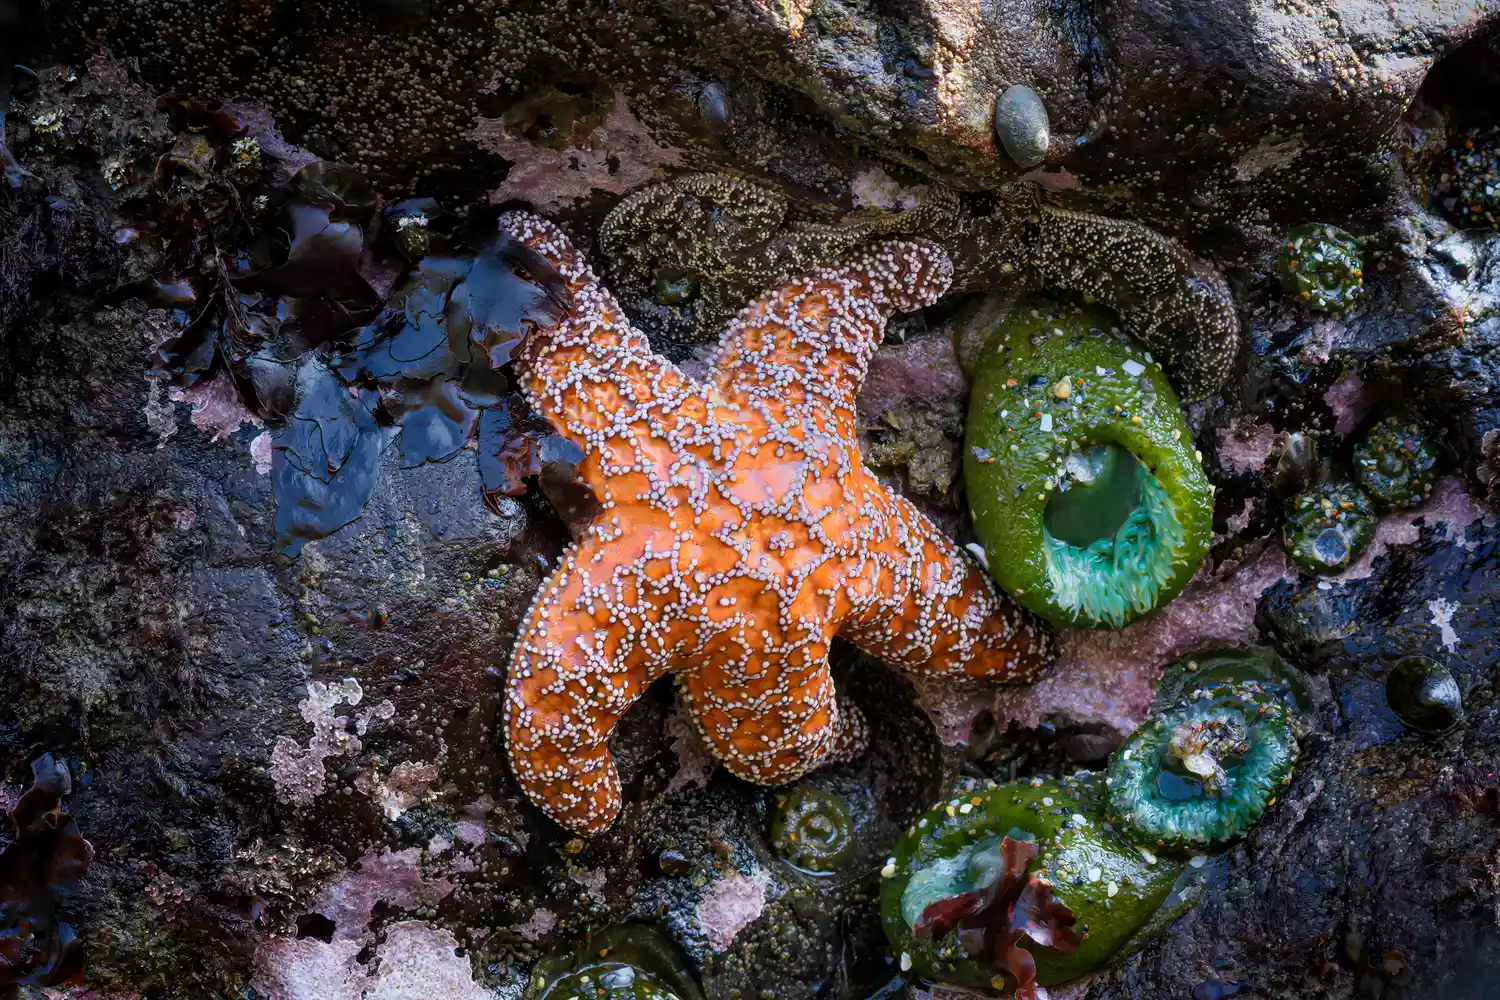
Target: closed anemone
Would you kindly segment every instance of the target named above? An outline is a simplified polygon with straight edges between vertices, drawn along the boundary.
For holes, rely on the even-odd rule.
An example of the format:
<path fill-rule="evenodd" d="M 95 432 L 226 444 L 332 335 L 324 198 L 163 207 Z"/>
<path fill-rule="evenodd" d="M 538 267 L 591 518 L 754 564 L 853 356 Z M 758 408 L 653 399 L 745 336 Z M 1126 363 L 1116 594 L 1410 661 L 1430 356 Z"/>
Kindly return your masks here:
<path fill-rule="evenodd" d="M 830 874 L 846 868 L 857 853 L 855 822 L 843 797 L 832 789 L 803 782 L 779 796 L 771 829 L 771 845 L 776 854 L 793 867 L 812 874 Z"/>
<path fill-rule="evenodd" d="M 610 927 L 573 946 L 563 947 L 542 959 L 533 970 L 530 996 L 537 1000 L 703 1000 L 701 992 L 672 941 L 656 928 L 643 924 L 624 924 Z"/>
<path fill-rule="evenodd" d="M 1155 359 L 1142 346 L 1113 325 L 1113 314 L 1098 307 L 1075 308 L 1036 298 L 978 314 L 968 322 L 991 326 L 971 398 L 964 459 L 967 494 L 991 573 L 1012 599 L 1058 624 L 1117 628 L 1157 608 L 1180 592 L 1206 554 L 1211 534 L 1212 494 L 1172 388 Z"/>

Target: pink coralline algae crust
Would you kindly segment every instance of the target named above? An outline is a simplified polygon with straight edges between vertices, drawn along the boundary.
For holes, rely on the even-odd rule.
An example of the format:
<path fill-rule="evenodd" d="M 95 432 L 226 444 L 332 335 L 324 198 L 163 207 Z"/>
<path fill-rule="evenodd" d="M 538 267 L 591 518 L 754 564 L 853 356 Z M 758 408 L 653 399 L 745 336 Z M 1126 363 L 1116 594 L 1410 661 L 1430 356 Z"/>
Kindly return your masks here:
<path fill-rule="evenodd" d="M 186 402 L 192 407 L 191 422 L 210 436 L 211 441 L 220 441 L 226 439 L 246 423 L 262 427 L 262 421 L 245 408 L 231 379 L 222 376 L 189 388 L 171 388 L 170 393 L 171 400 Z"/>
<path fill-rule="evenodd" d="M 385 941 L 377 952 L 377 971 L 370 986 L 364 993 L 364 1000 L 489 1000 L 494 994 L 475 983 L 469 960 L 456 952 L 460 944 L 450 931 L 433 927 L 421 921 L 407 921 L 387 927 Z"/>
<path fill-rule="evenodd" d="M 403 762 L 396 765 L 385 778 L 368 772 L 360 773 L 354 780 L 355 788 L 378 804 L 387 818 L 393 821 L 425 799 L 432 796 L 439 779 L 439 770 L 436 765 L 424 762 Z"/>
<path fill-rule="evenodd" d="M 1229 427 L 1220 429 L 1219 434 L 1218 457 L 1224 469 L 1234 475 L 1261 471 L 1277 445 L 1281 433 L 1268 424 L 1257 423 L 1242 415 L 1235 418 Z"/>
<path fill-rule="evenodd" d="M 272 1000 L 490 1000 L 493 994 L 475 982 L 469 960 L 456 952 L 460 944 L 450 931 L 433 927 L 421 921 L 406 921 L 390 925 L 370 967 L 360 963 L 357 957 L 363 946 L 358 941 L 336 941 L 328 945 L 314 938 L 274 940 L 262 948 L 262 972 L 255 985 Z"/>
<path fill-rule="evenodd" d="M 1072 722 L 1101 724 L 1125 735 L 1144 719 L 1164 667 L 1178 656 L 1203 647 L 1241 645 L 1257 641 L 1254 617 L 1258 600 L 1267 588 L 1296 575 L 1281 547 L 1270 545 L 1247 565 L 1223 564 L 1216 573 L 1201 569 L 1179 597 L 1155 613 L 1119 630 L 1072 629 L 1059 631 L 1061 650 L 1057 663 L 1038 683 L 1024 688 L 955 696 L 932 685 L 918 685 L 918 696 L 946 745 L 967 744 L 974 719 L 984 710 L 991 710 L 1002 725 L 1010 721 L 1032 728 L 1057 715 Z"/>
<path fill-rule="evenodd" d="M 1439 524 L 1447 524 L 1447 537 L 1462 542 L 1464 530 L 1470 525 L 1482 519 L 1485 515 L 1464 490 L 1460 478 L 1449 476 L 1438 480 L 1427 500 L 1416 508 L 1392 512 L 1378 520 L 1374 539 L 1361 555 L 1343 571 L 1326 579 L 1336 582 L 1356 581 L 1367 578 L 1373 573 L 1376 560 L 1394 546 L 1412 544 L 1420 541 L 1422 524 L 1433 528 Z"/>
<path fill-rule="evenodd" d="M 881 348 L 871 359 L 857 402 L 858 413 L 862 421 L 872 421 L 885 411 L 905 403 L 918 402 L 935 408 L 959 405 L 967 392 L 967 384 L 960 370 L 950 337 L 941 335 L 929 335 Z"/>
<path fill-rule="evenodd" d="M 1323 399 L 1335 415 L 1335 434 L 1342 437 L 1350 434 L 1370 410 L 1370 402 L 1365 391 L 1365 384 L 1356 373 L 1350 372 L 1324 392 Z"/>
<path fill-rule="evenodd" d="M 544 908 L 537 908 L 525 922 L 515 927 L 516 932 L 521 938 L 529 943 L 537 943 L 552 933 L 556 926 L 558 921 L 557 915 L 551 910 Z"/>
<path fill-rule="evenodd" d="M 419 866 L 421 848 L 413 847 L 399 852 L 385 851 L 379 854 L 370 853 L 361 858 L 358 870 L 328 887 L 312 909 L 335 923 L 334 940 L 361 937 L 370 922 L 377 904 L 382 903 L 397 910 L 411 910 L 419 906 L 435 904 L 450 894 L 454 887 L 446 880 L 425 880 Z"/>
<path fill-rule="evenodd" d="M 679 703 L 665 724 L 665 732 L 672 740 L 671 748 L 678 764 L 677 769 L 669 780 L 665 793 L 669 795 L 687 788 L 707 788 L 713 772 L 717 765 L 687 716 L 685 707 Z"/>
<path fill-rule="evenodd" d="M 268 431 L 264 431 L 252 440 L 249 447 L 250 456 L 257 473 L 268 476 L 272 467 L 272 445 L 275 437 Z"/>
<path fill-rule="evenodd" d="M 738 933 L 760 916 L 767 901 L 768 875 L 762 870 L 751 876 L 735 873 L 713 884 L 697 906 L 698 923 L 713 952 L 722 952 L 729 948 Z"/>
<path fill-rule="evenodd" d="M 630 110 L 624 94 L 616 93 L 614 106 L 601 124 L 582 135 L 576 128 L 566 149 L 558 150 L 536 145 L 521 136 L 512 134 L 501 120 L 482 119 L 468 138 L 514 164 L 502 184 L 489 195 L 494 204 L 514 199 L 528 200 L 541 212 L 557 212 L 598 190 L 621 196 L 653 180 L 658 168 L 679 165 L 682 151 L 659 145 Z"/>
<path fill-rule="evenodd" d="M 371 966 L 359 962 L 358 955 L 376 939 L 370 927 L 378 905 L 399 912 L 434 905 L 452 893 L 453 885 L 445 879 L 424 879 L 419 864 L 422 849 L 413 847 L 402 851 L 365 854 L 357 869 L 327 888 L 311 909 L 335 924 L 331 942 L 313 938 L 276 937 L 264 942 L 257 953 L 256 987 L 271 1000 L 409 1000 L 487 998 L 490 994 L 474 985 L 467 959 L 456 954 L 457 940 L 448 932 L 414 920 L 387 926 L 384 939 Z"/>

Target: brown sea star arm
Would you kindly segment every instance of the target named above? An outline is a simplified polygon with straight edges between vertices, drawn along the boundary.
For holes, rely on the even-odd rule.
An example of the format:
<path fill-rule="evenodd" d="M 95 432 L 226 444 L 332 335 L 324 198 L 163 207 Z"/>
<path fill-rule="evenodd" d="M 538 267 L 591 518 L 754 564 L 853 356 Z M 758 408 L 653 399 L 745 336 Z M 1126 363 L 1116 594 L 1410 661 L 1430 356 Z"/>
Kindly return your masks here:
<path fill-rule="evenodd" d="M 679 675 L 687 711 L 714 756 L 735 776 L 764 786 L 790 783 L 819 765 L 852 756 L 864 749 L 866 738 L 864 718 L 853 705 L 837 699 L 827 660 L 827 646 L 820 643 L 787 657 L 785 650 L 754 651 L 731 663 L 713 662 Z"/>
<path fill-rule="evenodd" d="M 933 303 L 947 290 L 953 270 L 945 251 L 933 244 L 918 242 L 890 242 L 873 247 L 848 266 L 817 269 L 764 295 L 740 313 L 724 336 L 716 365 L 718 389 L 726 396 L 740 394 L 794 405 L 827 400 L 852 415 L 854 397 L 881 338 L 886 320 L 893 312 L 911 311 Z"/>
<path fill-rule="evenodd" d="M 1052 661 L 1055 647 L 1049 630 L 1032 616 L 1003 599 L 987 576 L 909 502 L 884 490 L 872 481 L 868 502 L 890 528 L 885 537 L 869 545 L 878 572 L 867 562 L 860 566 L 855 591 L 861 594 L 855 613 L 846 619 L 840 634 L 874 656 L 915 674 L 1025 683 Z"/>
<path fill-rule="evenodd" d="M 553 819 L 576 834 L 592 835 L 610 826 L 622 806 L 619 780 L 607 743 L 618 720 L 649 685 L 673 666 L 678 649 L 695 641 L 693 631 L 674 610 L 679 592 L 656 582 L 665 578 L 656 568 L 670 559 L 670 536 L 647 533 L 623 539 L 591 535 L 565 554 L 563 562 L 541 588 L 519 637 L 507 676 L 506 725 L 511 765 L 525 793 Z"/>
<path fill-rule="evenodd" d="M 565 436 L 588 452 L 648 411 L 669 407 L 690 395 L 694 387 L 678 368 L 653 354 L 646 338 L 631 326 L 615 298 L 600 283 L 581 254 L 557 226 L 530 213 L 504 214 L 500 224 L 553 264 L 565 280 L 574 305 L 569 315 L 553 329 L 530 334 L 517 355 L 517 367 L 528 403 Z"/>

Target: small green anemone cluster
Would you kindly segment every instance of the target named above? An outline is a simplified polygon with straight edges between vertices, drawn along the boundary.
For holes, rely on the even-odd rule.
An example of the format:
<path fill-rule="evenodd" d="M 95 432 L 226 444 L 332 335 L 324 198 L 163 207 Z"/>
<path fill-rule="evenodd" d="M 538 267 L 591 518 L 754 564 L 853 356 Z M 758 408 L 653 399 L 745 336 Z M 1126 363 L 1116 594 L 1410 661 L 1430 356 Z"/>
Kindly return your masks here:
<path fill-rule="evenodd" d="M 1328 483 L 1299 494 L 1291 501 L 1283 528 L 1283 543 L 1295 562 L 1303 568 L 1316 573 L 1337 572 L 1347 568 L 1373 539 L 1375 530 L 1375 510 L 1366 493 L 1346 483 Z"/>
<path fill-rule="evenodd" d="M 1339 227 L 1320 223 L 1306 223 L 1291 230 L 1278 253 L 1277 267 L 1283 286 L 1303 303 L 1314 309 L 1327 312 L 1339 312 L 1354 304 L 1364 294 L 1363 279 L 1364 252 L 1359 240 Z"/>
<path fill-rule="evenodd" d="M 1328 467 L 1317 462 L 1316 448 L 1307 442 L 1310 455 L 1302 464 L 1317 468 L 1321 481 L 1308 485 L 1288 502 L 1282 543 L 1299 567 L 1316 574 L 1346 570 L 1374 538 L 1377 514 L 1418 506 L 1430 496 L 1439 475 L 1442 454 L 1436 438 L 1428 427 L 1406 413 L 1386 415 L 1355 443 L 1352 453 L 1352 476 L 1330 475 Z"/>
<path fill-rule="evenodd" d="M 1106 783 L 1109 815 L 1132 841 L 1163 846 L 1216 846 L 1233 839 L 1254 826 L 1289 781 L 1297 754 L 1293 719 L 1303 697 L 1289 671 L 1270 650 L 1254 649 L 1242 651 L 1205 651 L 1183 661 L 1160 687 L 1152 716 L 1113 754 Z"/>
<path fill-rule="evenodd" d="M 980 314 L 971 324 L 989 327 L 975 376 L 965 446 L 965 480 L 976 533 L 985 550 L 989 570 L 1012 600 L 1063 625 L 1118 627 L 1152 611 L 1179 593 L 1208 552 L 1212 529 L 1213 492 L 1170 383 L 1150 352 L 1119 330 L 1108 310 L 1033 299 L 1011 307 L 1008 314 Z"/>
<path fill-rule="evenodd" d="M 1084 772 L 1062 780 L 1033 779 L 973 789 L 929 810 L 901 837 L 882 872 L 881 919 L 901 969 L 930 982 L 978 990 L 1013 990 L 1018 1000 L 1038 998 L 1038 988 L 1065 983 L 1132 953 L 1193 905 L 1201 889 L 1202 853 L 1246 833 L 1289 781 L 1296 754 L 1294 715 L 1306 706 L 1306 694 L 1295 672 L 1267 649 L 1205 651 L 1174 664 L 1163 679 L 1151 717 L 1114 755 L 1105 776 Z"/>

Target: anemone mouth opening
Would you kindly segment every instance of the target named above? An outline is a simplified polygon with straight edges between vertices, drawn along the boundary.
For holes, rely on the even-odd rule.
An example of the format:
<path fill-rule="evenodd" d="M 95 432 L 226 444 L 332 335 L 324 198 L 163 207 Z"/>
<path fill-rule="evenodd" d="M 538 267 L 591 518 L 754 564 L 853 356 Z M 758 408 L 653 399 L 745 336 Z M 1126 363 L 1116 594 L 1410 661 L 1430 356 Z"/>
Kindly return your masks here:
<path fill-rule="evenodd" d="M 1172 578 L 1185 544 L 1185 534 L 1165 485 L 1133 453 L 1117 444 L 1104 444 L 1070 455 L 1064 464 L 1069 484 L 1051 495 L 1042 516 L 1048 576 L 1056 605 L 1068 610 L 1078 624 L 1117 627 L 1154 609 L 1161 591 Z"/>
<path fill-rule="evenodd" d="M 1069 480 L 1049 497 L 1043 516 L 1044 526 L 1051 537 L 1075 547 L 1087 549 L 1101 542 L 1113 542 L 1120 529 L 1141 506 L 1146 470 L 1135 456 L 1119 445 L 1107 443 L 1070 455 L 1065 464 Z"/>

